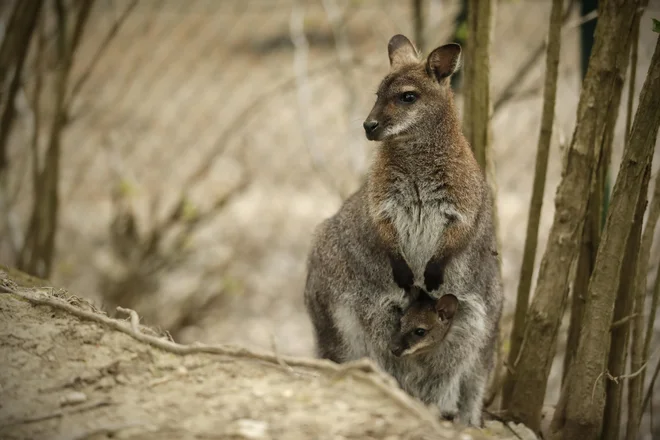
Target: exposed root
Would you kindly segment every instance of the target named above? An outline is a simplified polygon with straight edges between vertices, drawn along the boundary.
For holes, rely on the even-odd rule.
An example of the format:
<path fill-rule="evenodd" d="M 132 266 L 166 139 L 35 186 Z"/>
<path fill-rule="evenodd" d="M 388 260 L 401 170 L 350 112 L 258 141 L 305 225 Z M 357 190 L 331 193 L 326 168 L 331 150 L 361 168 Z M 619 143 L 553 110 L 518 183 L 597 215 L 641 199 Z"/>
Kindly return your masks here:
<path fill-rule="evenodd" d="M 128 314 L 130 318 L 130 324 L 93 311 L 84 310 L 67 302 L 68 295 L 58 295 L 61 299 L 52 297 L 49 288 L 47 293 L 38 289 L 21 288 L 8 278 L 6 273 L 0 270 L 0 291 L 17 296 L 37 305 L 43 305 L 64 311 L 81 319 L 95 322 L 128 335 L 139 341 L 168 352 L 179 355 L 202 354 L 210 354 L 253 359 L 289 368 L 298 367 L 319 370 L 336 374 L 336 379 L 349 375 L 374 386 L 390 398 L 403 409 L 431 425 L 435 431 L 441 429 L 438 419 L 422 403 L 415 400 L 398 387 L 394 379 L 377 367 L 374 363 L 367 359 L 345 364 L 338 364 L 327 360 L 304 358 L 252 351 L 245 348 L 226 345 L 209 345 L 203 344 L 185 345 L 174 342 L 168 339 L 145 334 L 150 328 L 139 325 L 139 317 L 135 311 L 118 307 L 118 311 Z M 57 417 L 62 414 L 56 414 L 51 417 Z"/>

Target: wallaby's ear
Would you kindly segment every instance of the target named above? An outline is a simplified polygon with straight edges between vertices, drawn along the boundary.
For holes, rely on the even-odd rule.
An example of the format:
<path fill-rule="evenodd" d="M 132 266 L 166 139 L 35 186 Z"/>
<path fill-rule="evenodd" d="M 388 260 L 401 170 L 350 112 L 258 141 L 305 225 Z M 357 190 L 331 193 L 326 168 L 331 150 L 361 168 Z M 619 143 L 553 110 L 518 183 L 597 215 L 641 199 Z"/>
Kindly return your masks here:
<path fill-rule="evenodd" d="M 458 301 L 457 297 L 451 294 L 446 294 L 437 300 L 436 305 L 436 309 L 438 316 L 442 321 L 452 319 L 456 312 L 458 305 Z"/>
<path fill-rule="evenodd" d="M 426 67 L 429 74 L 433 76 L 439 81 L 450 76 L 457 71 L 460 65 L 461 46 L 455 43 L 451 43 L 438 47 L 429 54 Z"/>
<path fill-rule="evenodd" d="M 418 63 L 419 59 L 417 51 L 408 38 L 398 33 L 391 38 L 388 44 L 388 52 L 391 69 L 395 69 L 405 64 Z"/>

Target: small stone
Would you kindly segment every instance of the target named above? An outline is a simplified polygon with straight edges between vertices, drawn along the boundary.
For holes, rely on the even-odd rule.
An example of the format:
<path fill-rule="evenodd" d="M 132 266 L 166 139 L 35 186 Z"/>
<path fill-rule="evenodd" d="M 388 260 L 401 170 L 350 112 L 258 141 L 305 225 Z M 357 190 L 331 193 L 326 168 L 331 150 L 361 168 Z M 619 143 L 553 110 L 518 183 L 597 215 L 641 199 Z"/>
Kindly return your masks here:
<path fill-rule="evenodd" d="M 125 375 L 121 374 L 118 374 L 115 378 L 116 382 L 120 384 L 125 385 L 129 384 L 129 380 L 128 379 Z"/>
<path fill-rule="evenodd" d="M 181 365 L 176 370 L 179 375 L 185 375 L 188 373 L 188 369 L 185 366 Z"/>
<path fill-rule="evenodd" d="M 60 398 L 60 405 L 63 406 L 70 405 L 74 405 L 85 402 L 87 399 L 87 395 L 81 392 L 74 391 L 69 393 L 65 395 Z"/>
<path fill-rule="evenodd" d="M 96 388 L 99 389 L 107 389 L 111 388 L 116 385 L 116 382 L 113 376 L 105 376 L 98 381 Z"/>
<path fill-rule="evenodd" d="M 460 436 L 460 440 L 473 440 L 473 438 L 470 434 L 462 433 Z"/>
<path fill-rule="evenodd" d="M 282 392 L 282 396 L 286 398 L 291 398 L 293 395 L 293 391 L 291 389 L 287 389 Z"/>
<path fill-rule="evenodd" d="M 268 423 L 264 421 L 255 420 L 249 419 L 241 419 L 237 421 L 237 430 L 239 434 L 248 439 L 261 439 L 266 437 L 266 433 L 268 428 Z"/>

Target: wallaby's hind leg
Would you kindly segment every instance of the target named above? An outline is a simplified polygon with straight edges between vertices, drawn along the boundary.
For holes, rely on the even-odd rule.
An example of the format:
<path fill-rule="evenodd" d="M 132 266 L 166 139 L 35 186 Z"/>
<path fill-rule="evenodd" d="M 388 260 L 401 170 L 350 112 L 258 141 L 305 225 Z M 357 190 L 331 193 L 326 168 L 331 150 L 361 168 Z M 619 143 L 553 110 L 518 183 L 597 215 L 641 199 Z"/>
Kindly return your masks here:
<path fill-rule="evenodd" d="M 483 427 L 482 409 L 483 411 L 483 401 L 487 379 L 487 372 L 479 371 L 479 374 L 472 374 L 463 376 L 460 389 L 460 397 L 458 403 L 458 415 L 461 422 L 468 425 L 479 427 Z"/>
<path fill-rule="evenodd" d="M 316 355 L 322 359 L 327 359 L 339 363 L 344 362 L 344 346 L 343 341 L 338 331 L 335 327 L 332 318 L 327 310 L 317 310 L 312 311 L 315 317 L 312 321 L 314 326 Z"/>

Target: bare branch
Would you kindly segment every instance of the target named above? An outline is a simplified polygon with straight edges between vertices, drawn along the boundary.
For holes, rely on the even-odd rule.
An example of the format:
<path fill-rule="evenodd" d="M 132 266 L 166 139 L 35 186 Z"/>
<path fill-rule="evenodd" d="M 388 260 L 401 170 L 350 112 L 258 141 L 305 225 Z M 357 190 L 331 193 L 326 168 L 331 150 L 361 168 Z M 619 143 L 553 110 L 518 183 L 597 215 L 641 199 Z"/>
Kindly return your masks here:
<path fill-rule="evenodd" d="M 660 217 L 660 180 L 656 176 L 655 188 L 650 205 L 646 223 L 642 237 L 638 257 L 638 264 L 635 278 L 632 283 L 634 296 L 633 312 L 638 316 L 632 324 L 632 338 L 630 350 L 630 368 L 634 370 L 638 368 L 648 360 L 648 349 L 644 336 L 644 308 L 647 290 L 647 276 L 652 245 L 656 226 Z M 643 411 L 641 407 L 645 375 L 644 371 L 640 377 L 636 377 L 628 383 L 628 420 L 626 428 L 626 440 L 633 440 L 637 439 Z M 635 39 L 631 51 L 631 59 L 626 126 L 626 140 L 628 143 L 632 124 L 633 102 L 635 95 L 635 83 L 638 52 L 639 28 L 641 13 L 638 14 L 635 30 Z M 652 308 L 649 319 L 655 319 L 655 314 Z M 654 323 L 649 321 L 651 329 Z"/>
<path fill-rule="evenodd" d="M 70 96 L 68 100 L 69 106 L 73 103 L 79 92 L 88 80 L 100 60 L 130 14 L 138 4 L 137 0 L 133 0 L 115 21 L 110 30 L 100 45 L 89 64 L 74 84 L 71 90 Z"/>
<path fill-rule="evenodd" d="M 318 149 L 316 139 L 313 133 L 311 122 L 308 118 L 308 112 L 312 107 L 309 89 L 308 80 L 307 65 L 308 43 L 304 33 L 304 12 L 301 7 L 299 0 L 296 0 L 292 6 L 290 18 L 290 37 L 294 47 L 294 61 L 293 65 L 297 87 L 298 109 L 304 143 L 310 156 L 312 166 L 323 181 L 335 192 L 343 194 L 340 188 L 334 180 L 332 176 L 325 168 L 323 164 L 324 159 Z"/>
<path fill-rule="evenodd" d="M 515 311 L 508 362 L 512 364 L 518 357 L 523 342 L 525 321 L 527 313 L 538 240 L 538 233 L 543 200 L 554 120 L 561 41 L 560 35 L 563 0 L 553 0 L 550 18 L 546 59 L 546 68 L 541 126 L 539 135 L 533 186 L 529 211 L 527 229 L 516 302 Z M 512 381 L 513 377 L 509 375 L 503 394 L 504 407 L 506 408 L 513 385 Z"/>
<path fill-rule="evenodd" d="M 355 82 L 351 74 L 353 55 L 345 28 L 345 25 L 338 6 L 336 0 L 322 0 L 323 6 L 325 10 L 332 28 L 338 60 L 339 68 L 346 96 L 346 113 L 348 125 L 352 122 L 360 119 L 359 111 L 356 98 L 359 94 L 355 86 Z M 353 159 L 353 166 L 356 173 L 361 174 L 364 172 L 365 162 L 365 157 L 363 149 L 350 132 L 345 138 L 344 142 Z"/>
<path fill-rule="evenodd" d="M 548 43 L 547 39 L 542 42 L 537 47 L 520 66 L 494 101 L 493 110 L 494 114 L 513 97 L 517 88 L 537 63 L 546 50 Z M 569 0 L 562 18 L 562 25 L 566 27 L 565 32 L 575 28 L 572 26 L 566 26 L 568 21 L 570 17 L 575 0 Z M 576 27 L 589 20 L 583 21 L 581 20 Z M 588 19 L 596 18 L 594 16 Z"/>
<path fill-rule="evenodd" d="M 42 0 L 35 0 L 27 3 L 21 2 L 15 3 L 11 18 L 0 47 L 0 84 L 5 98 L 2 103 L 2 113 L 0 117 L 0 179 L 7 166 L 6 145 L 14 121 L 15 109 L 14 101 L 21 83 L 21 78 L 29 45 L 43 2 Z M 12 75 L 8 75 L 10 71 L 14 71 Z M 11 78 L 8 85 L 5 83 Z"/>

